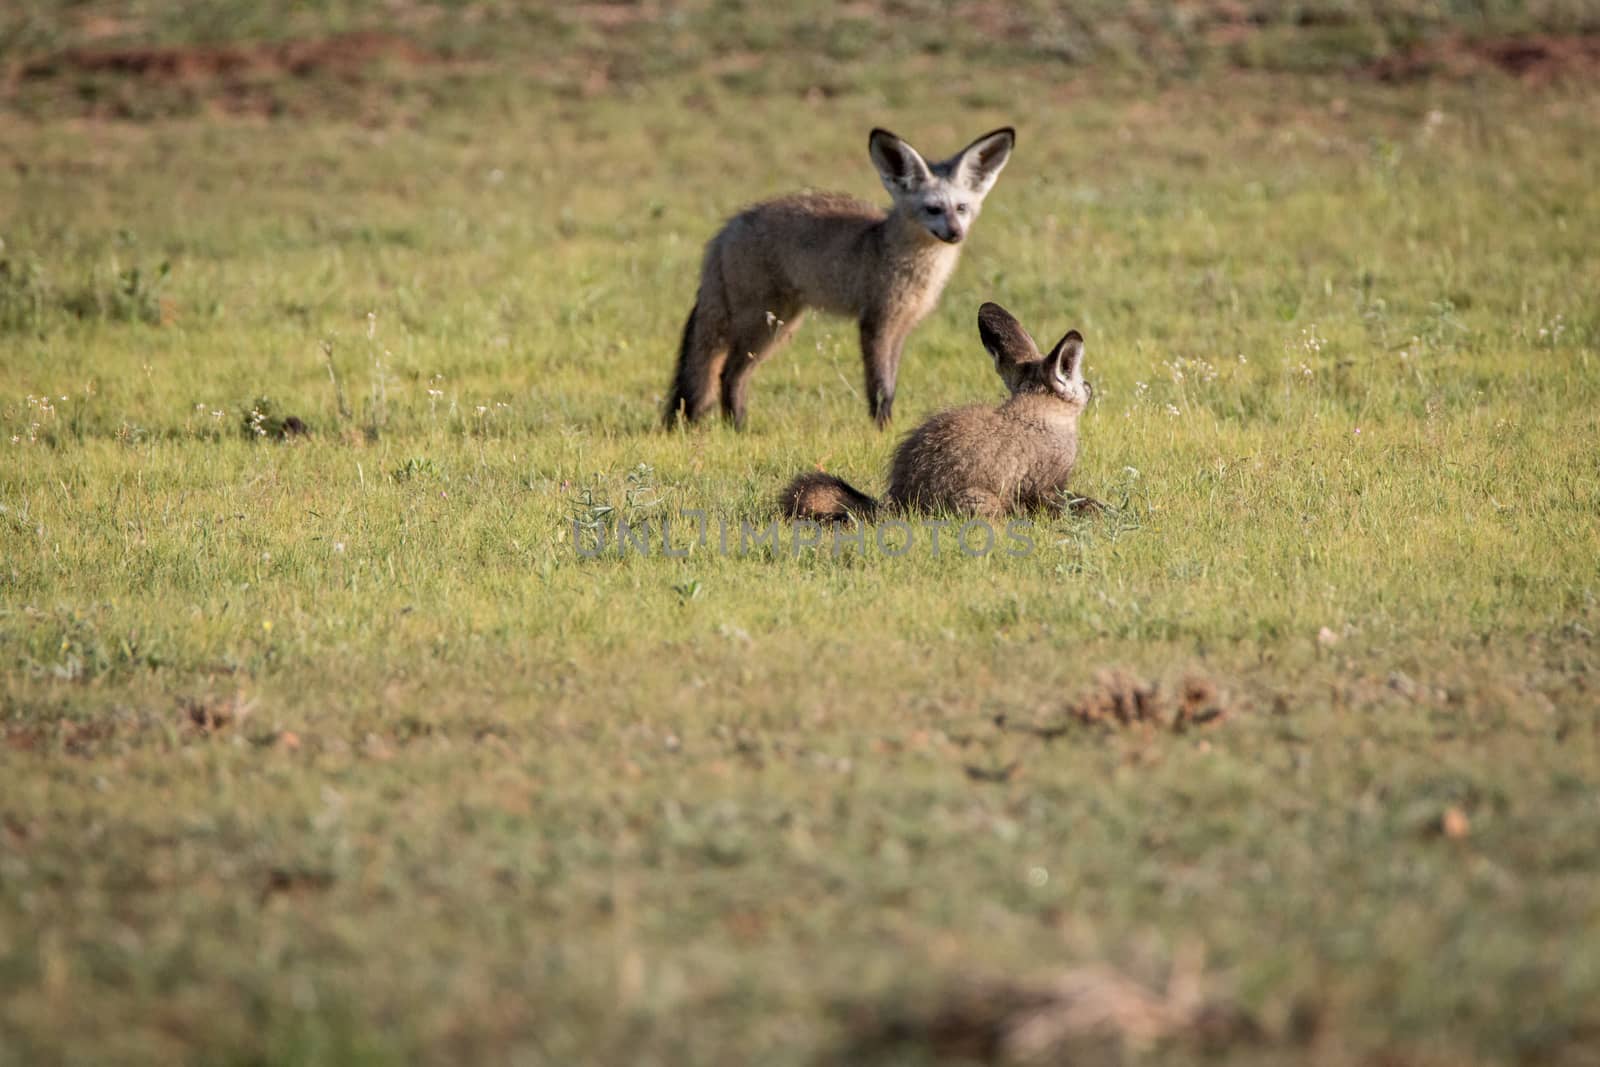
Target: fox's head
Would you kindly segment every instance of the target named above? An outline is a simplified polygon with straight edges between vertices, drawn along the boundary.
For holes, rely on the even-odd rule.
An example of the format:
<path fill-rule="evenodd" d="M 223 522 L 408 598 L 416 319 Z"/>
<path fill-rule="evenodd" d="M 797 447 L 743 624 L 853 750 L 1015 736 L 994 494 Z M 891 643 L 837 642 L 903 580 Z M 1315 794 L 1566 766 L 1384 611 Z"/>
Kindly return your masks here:
<path fill-rule="evenodd" d="M 1042 356 L 1030 335 L 1012 315 L 995 302 L 982 304 L 978 317 L 979 332 L 984 346 L 994 360 L 996 370 L 1013 396 L 1029 393 L 1051 395 L 1081 412 L 1093 395 L 1092 386 L 1082 377 L 1083 338 L 1077 330 L 1071 330 L 1060 339 L 1048 355 Z"/>
<path fill-rule="evenodd" d="M 985 134 L 951 158 L 931 165 L 908 143 L 884 129 L 873 129 L 869 141 L 869 153 L 882 181 L 893 198 L 896 210 L 908 216 L 939 240 L 952 244 L 961 242 L 980 211 L 982 203 L 1008 159 L 1015 142 L 1015 131 L 1008 126 Z"/>

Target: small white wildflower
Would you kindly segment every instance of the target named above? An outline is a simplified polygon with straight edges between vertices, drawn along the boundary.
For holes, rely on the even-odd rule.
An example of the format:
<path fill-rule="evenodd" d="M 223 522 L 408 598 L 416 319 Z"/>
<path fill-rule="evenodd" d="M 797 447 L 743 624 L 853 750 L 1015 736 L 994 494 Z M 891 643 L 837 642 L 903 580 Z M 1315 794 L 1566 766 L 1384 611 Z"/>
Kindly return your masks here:
<path fill-rule="evenodd" d="M 345 543 L 341 541 L 342 542 L 335 542 L 333 546 L 335 552 L 339 554 L 343 554 L 346 548 Z"/>
<path fill-rule="evenodd" d="M 1175 405 L 1168 403 L 1165 407 L 1166 412 L 1169 416 L 1173 416 L 1175 417 L 1180 415 L 1180 410 Z"/>

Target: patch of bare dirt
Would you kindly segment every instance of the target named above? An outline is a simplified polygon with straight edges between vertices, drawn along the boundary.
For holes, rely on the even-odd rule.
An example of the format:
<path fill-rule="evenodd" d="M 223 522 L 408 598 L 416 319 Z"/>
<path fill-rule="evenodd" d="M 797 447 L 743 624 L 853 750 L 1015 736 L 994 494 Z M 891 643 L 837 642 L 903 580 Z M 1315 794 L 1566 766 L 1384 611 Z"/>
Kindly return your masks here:
<path fill-rule="evenodd" d="M 1215 1052 L 1264 1039 L 1263 1029 L 1249 1013 L 1231 999 L 1206 992 L 1197 961 L 1177 963 L 1163 989 L 1154 988 L 1111 968 L 1096 966 L 1072 968 L 1029 980 L 977 979 L 962 982 L 923 1010 L 897 1008 L 856 1010 L 851 1021 L 850 1053 L 861 1060 L 874 1059 L 897 1048 L 917 1047 L 938 1058 L 1006 1065 L 1120 1063 L 1128 1056 L 1164 1046 L 1185 1045 Z"/>
<path fill-rule="evenodd" d="M 1369 66 L 1368 73 L 1382 81 L 1399 83 L 1435 77 L 1466 79 L 1497 71 L 1535 86 L 1600 76 L 1600 34 L 1582 35 L 1539 35 L 1478 39 L 1456 36 L 1419 44 L 1403 52 L 1379 60 Z"/>
<path fill-rule="evenodd" d="M 59 745 L 59 751 L 76 757 L 91 758 L 101 754 L 102 749 L 119 735 L 118 725 L 108 720 L 82 721 L 61 719 L 51 724 L 21 724 L 6 727 L 3 736 L 5 746 L 14 752 L 37 752 L 42 755 L 51 754 Z"/>
<path fill-rule="evenodd" d="M 660 20 L 665 15 L 660 5 L 651 3 L 580 3 L 566 5 L 560 12 L 568 19 L 606 29 L 615 29 L 642 23 L 652 23 Z"/>
<path fill-rule="evenodd" d="M 249 44 L 72 49 L 24 64 L 21 74 L 24 79 L 56 78 L 79 74 L 113 74 L 139 78 L 183 82 L 223 79 L 245 75 L 259 76 L 288 75 L 303 77 L 324 74 L 358 74 L 376 63 L 419 64 L 432 61 L 432 55 L 404 38 L 375 30 L 320 39 Z"/>
<path fill-rule="evenodd" d="M 80 93 L 90 114 L 137 118 L 147 110 L 159 113 L 171 109 L 174 99 L 235 114 L 273 114 L 292 109 L 289 100 L 315 94 L 314 89 L 292 89 L 295 85 L 316 86 L 333 82 L 360 87 L 380 66 L 387 75 L 440 62 L 440 58 L 406 38 L 389 32 L 369 31 L 316 39 L 210 45 L 172 46 L 78 47 L 21 63 L 6 79 L 13 88 L 34 87 Z M 84 93 L 87 85 L 101 86 L 96 92 Z"/>

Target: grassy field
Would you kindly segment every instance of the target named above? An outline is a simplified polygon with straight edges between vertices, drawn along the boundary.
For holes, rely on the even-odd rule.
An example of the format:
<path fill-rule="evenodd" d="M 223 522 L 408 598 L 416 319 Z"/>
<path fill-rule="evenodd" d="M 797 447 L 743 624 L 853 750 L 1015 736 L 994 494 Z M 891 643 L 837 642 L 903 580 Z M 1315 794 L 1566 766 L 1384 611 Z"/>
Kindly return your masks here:
<path fill-rule="evenodd" d="M 1181 1062 L 1451 1065 L 1600 1063 L 1600 197 L 1594 178 L 1600 83 L 1572 71 L 1532 80 L 1478 67 L 1447 77 L 1381 80 L 1369 64 L 1456 33 L 1566 33 L 1595 25 L 1583 5 L 1482 5 L 1470 20 L 1396 2 L 1393 17 L 1145 27 L 1021 4 L 1009 30 L 931 4 L 825 22 L 717 6 L 472 19 L 473 6 L 379 21 L 364 4 L 317 6 L 282 24 L 139 20 L 137 5 L 24 6 L 5 28 L 11 74 L 0 138 L 0 1063 L 516 1063 Z M 1120 505 L 1101 519 L 1036 521 L 1028 555 L 866 549 L 733 552 L 580 557 L 573 522 L 768 521 L 782 481 L 819 464 L 877 493 L 893 442 L 866 418 L 854 326 L 817 317 L 754 380 L 749 431 L 656 429 L 702 242 L 741 204 L 806 184 L 881 199 L 864 147 L 873 124 L 940 154 L 1003 122 L 1020 138 L 940 307 L 909 342 L 895 414 L 901 431 L 937 409 L 999 395 L 973 320 L 995 298 L 1041 336 L 1081 328 L 1097 399 L 1083 420 L 1079 490 Z M 354 30 L 378 21 L 430 55 L 300 78 L 272 68 L 164 80 L 30 63 L 60 50 Z"/>

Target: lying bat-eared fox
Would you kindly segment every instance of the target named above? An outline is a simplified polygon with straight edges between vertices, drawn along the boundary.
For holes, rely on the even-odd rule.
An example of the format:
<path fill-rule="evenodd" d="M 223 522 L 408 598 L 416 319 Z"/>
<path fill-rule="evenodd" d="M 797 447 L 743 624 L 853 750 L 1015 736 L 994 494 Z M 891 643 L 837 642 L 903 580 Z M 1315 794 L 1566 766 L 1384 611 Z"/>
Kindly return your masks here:
<path fill-rule="evenodd" d="M 1069 331 L 1047 355 L 1041 355 L 1033 340 L 1014 317 L 996 303 L 985 303 L 978 314 L 979 334 L 1011 396 L 997 408 L 977 404 L 936 414 L 907 435 L 894 452 L 886 495 L 882 504 L 836 477 L 819 472 L 801 474 L 781 494 L 778 505 L 787 517 L 825 522 L 872 518 L 885 508 L 904 512 L 951 513 L 991 518 L 1023 514 L 1036 509 L 1094 511 L 1102 505 L 1066 492 L 1077 454 L 1079 418 L 1093 393 L 1082 375 L 1083 339 L 1077 330 Z"/>
<path fill-rule="evenodd" d="M 719 401 L 723 415 L 741 429 L 745 422 L 749 379 L 756 365 L 790 336 L 805 310 L 813 308 L 858 319 L 869 410 L 881 428 L 891 419 L 897 369 L 907 334 L 934 308 L 959 256 L 960 245 L 1012 151 L 1015 131 L 1005 128 L 986 134 L 946 161 L 930 164 L 906 142 L 884 129 L 871 131 L 869 154 L 894 202 L 888 213 L 843 194 L 805 192 L 757 204 L 734 216 L 706 246 L 696 303 L 686 322 L 666 413 L 667 426 L 704 417 Z"/>

